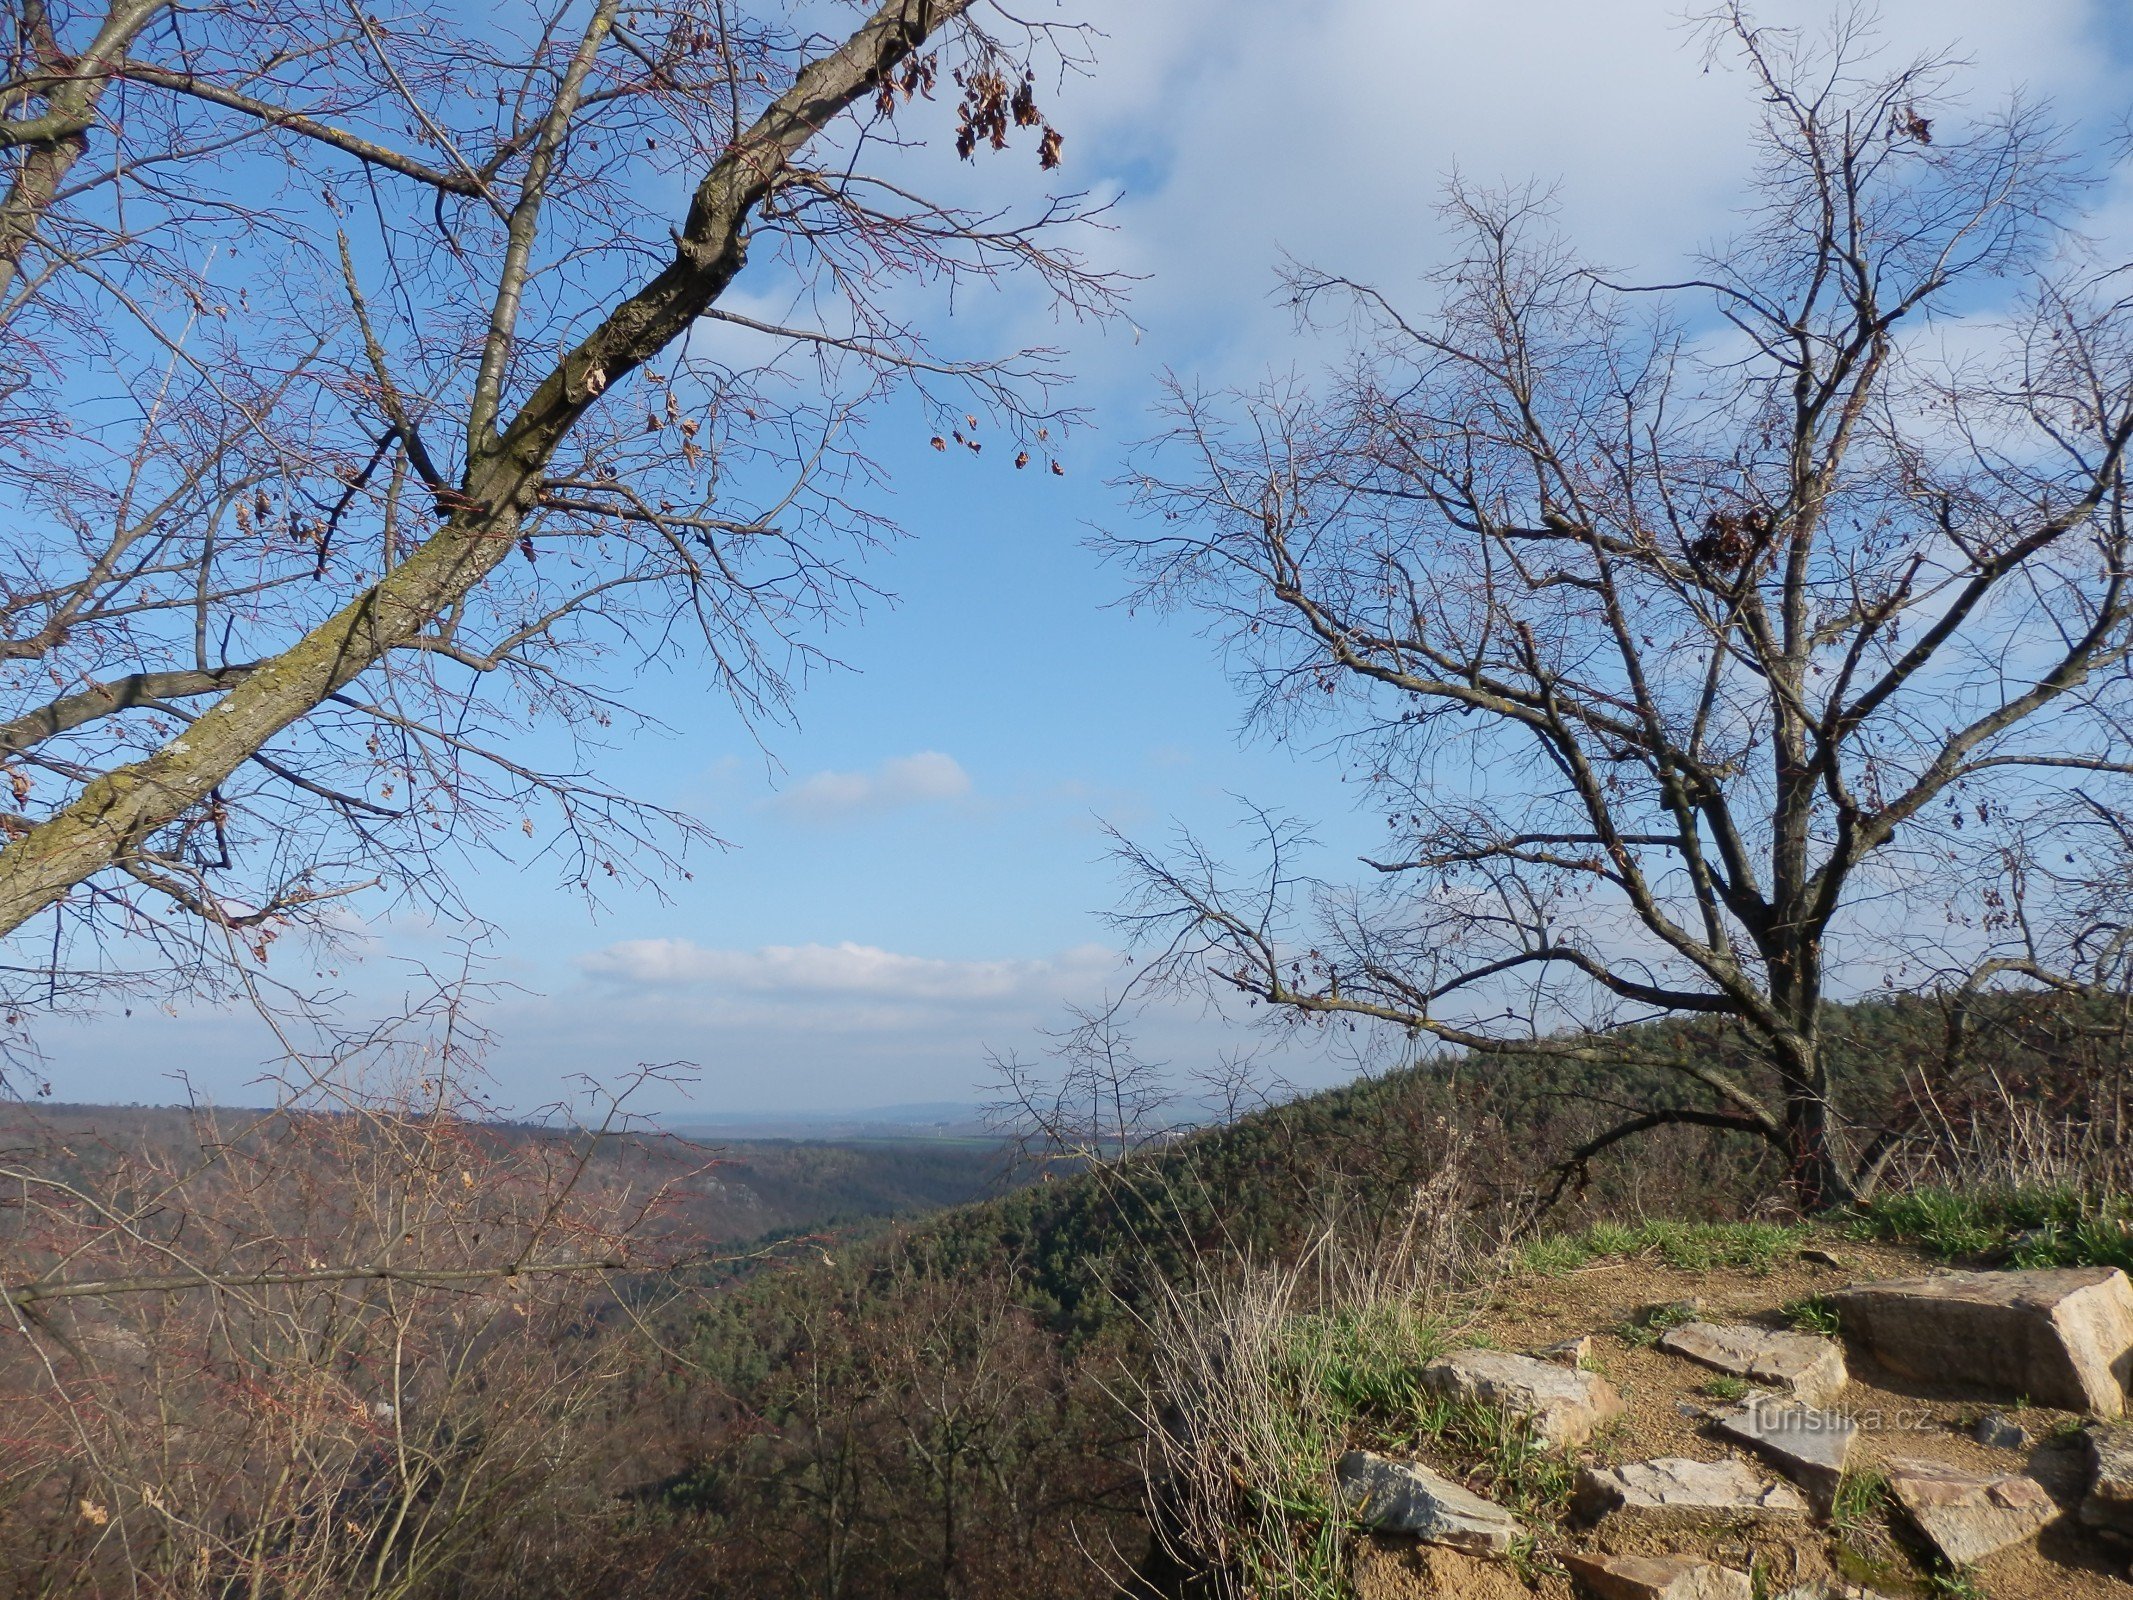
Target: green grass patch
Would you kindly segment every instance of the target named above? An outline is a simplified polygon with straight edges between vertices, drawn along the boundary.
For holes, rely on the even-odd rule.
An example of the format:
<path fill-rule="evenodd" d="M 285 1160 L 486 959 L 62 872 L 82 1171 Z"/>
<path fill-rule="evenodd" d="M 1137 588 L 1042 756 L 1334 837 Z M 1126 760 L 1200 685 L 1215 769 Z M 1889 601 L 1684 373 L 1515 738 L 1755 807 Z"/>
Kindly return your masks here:
<path fill-rule="evenodd" d="M 1276 1459 L 1246 1490 L 1248 1507 L 1234 1555 L 1249 1592 L 1291 1600 L 1349 1600 L 1342 1549 L 1345 1520 L 1332 1498 L 1330 1465 L 1346 1448 L 1370 1448 L 1399 1458 L 1423 1449 L 1497 1501 L 1534 1520 L 1552 1520 L 1567 1511 L 1576 1472 L 1573 1458 L 1536 1440 L 1529 1423 L 1487 1406 L 1442 1395 L 1423 1386 L 1421 1371 L 1453 1342 L 1445 1324 L 1406 1304 L 1391 1301 L 1292 1316 L 1279 1328 L 1274 1370 L 1276 1402 L 1261 1426 L 1279 1433 L 1259 1455 Z M 1538 1549 L 1513 1553 L 1514 1569 L 1540 1571 Z"/>
<path fill-rule="evenodd" d="M 1362 1307 L 1298 1316 L 1284 1330 L 1291 1373 L 1314 1392 L 1297 1397 L 1338 1432 L 1378 1433 L 1387 1428 L 1402 1429 L 1432 1397 L 1420 1382 L 1423 1367 L 1446 1349 L 1449 1341 L 1441 1324 L 1410 1306 L 1392 1301 Z"/>
<path fill-rule="evenodd" d="M 1886 1474 L 1877 1468 L 1866 1468 L 1845 1473 L 1840 1480 L 1831 1512 L 1831 1522 L 1842 1531 L 1882 1525 L 1886 1518 L 1890 1501 L 1890 1493 Z"/>
<path fill-rule="evenodd" d="M 1728 1375 L 1720 1375 L 1707 1380 L 1699 1386 L 1699 1392 L 1709 1398 L 1726 1402 L 1740 1401 L 1749 1393 L 1749 1385 L 1741 1378 Z"/>
<path fill-rule="evenodd" d="M 1789 1327 L 1796 1331 L 1826 1337 L 1836 1337 L 1841 1331 L 1840 1318 L 1832 1301 L 1825 1295 L 1815 1294 L 1791 1301 L 1780 1309 Z"/>
<path fill-rule="evenodd" d="M 1961 1190 L 1929 1188 L 1878 1197 L 1862 1206 L 1851 1231 L 1858 1237 L 1915 1244 L 1944 1259 L 2001 1257 L 2018 1267 L 2097 1265 L 2133 1270 L 2133 1196 L 2096 1197 L 2070 1190 L 2030 1189 Z"/>
<path fill-rule="evenodd" d="M 1241 1501 L 1232 1558 L 1245 1592 L 1288 1600 L 1352 1600 L 1344 1560 L 1345 1518 L 1333 1498 L 1330 1466 L 1344 1450 L 1358 1444 L 1381 1449 L 1415 1437 L 1420 1406 L 1436 1400 L 1421 1385 L 1421 1371 L 1449 1342 L 1441 1325 L 1410 1305 L 1390 1301 L 1288 1317 L 1275 1333 L 1266 1406 L 1255 1412 L 1254 1472 L 1239 1486 Z"/>
<path fill-rule="evenodd" d="M 1676 1302 L 1645 1309 L 1620 1326 L 1618 1333 L 1627 1343 L 1642 1347 L 1653 1346 L 1667 1330 L 1698 1320 L 1701 1314 L 1697 1307 L 1689 1302 Z"/>
<path fill-rule="evenodd" d="M 1928 1593 L 1942 1600 L 1988 1600 L 1988 1593 L 1974 1570 L 1968 1567 L 1952 1567 L 1927 1574 L 1924 1580 Z"/>
<path fill-rule="evenodd" d="M 1610 1259 L 1650 1256 L 1687 1271 L 1710 1271 L 1724 1268 L 1763 1273 L 1810 1236 L 1807 1228 L 1749 1221 L 1720 1223 L 1649 1221 L 1634 1223 L 1599 1223 L 1579 1232 L 1549 1236 L 1528 1242 L 1521 1257 L 1528 1270 L 1554 1275 Z"/>
<path fill-rule="evenodd" d="M 1558 1518 L 1567 1511 L 1575 1478 L 1575 1463 L 1569 1455 L 1537 1440 L 1527 1419 L 1514 1419 L 1496 1407 L 1433 1395 L 1415 1416 L 1419 1433 L 1462 1462 L 1471 1463 L 1470 1473 L 1481 1482 L 1483 1493 L 1523 1515 L 1539 1520 Z"/>

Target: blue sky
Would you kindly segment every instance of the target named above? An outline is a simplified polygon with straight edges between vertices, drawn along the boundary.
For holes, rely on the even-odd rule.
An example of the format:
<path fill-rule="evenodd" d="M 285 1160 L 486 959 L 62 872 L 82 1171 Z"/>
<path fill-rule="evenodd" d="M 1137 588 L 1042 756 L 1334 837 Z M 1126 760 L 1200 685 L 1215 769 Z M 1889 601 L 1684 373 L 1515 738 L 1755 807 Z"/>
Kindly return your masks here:
<path fill-rule="evenodd" d="M 1296 337 L 1270 291 L 1284 253 L 1401 291 L 1432 262 L 1435 191 L 1446 173 L 1556 183 L 1566 230 L 1603 262 L 1657 274 L 1724 229 L 1745 168 L 1750 103 L 1737 77 L 1706 65 L 1673 4 L 1631 0 L 1320 0 L 1306 8 L 1255 0 L 1096 0 L 1102 42 L 1097 75 L 1052 97 L 1073 181 L 1119 200 L 1096 251 L 1141 280 L 1127 327 L 1030 327 L 1016 298 L 958 311 L 986 336 L 1064 342 L 1094 424 L 1063 448 L 1066 477 L 1013 470 L 1004 452 L 935 454 L 915 416 L 885 413 L 873 441 L 891 476 L 888 509 L 913 535 L 869 569 L 898 598 L 831 642 L 849 668 L 817 677 L 760 749 L 685 668 L 641 685 L 671 737 L 632 740 L 614 756 L 624 786 L 699 814 L 732 848 L 697 859 L 693 880 L 589 910 L 519 863 L 475 867 L 467 898 L 491 925 L 490 974 L 517 987 L 489 1008 L 500 1097 L 530 1107 L 577 1071 L 609 1076 L 639 1061 L 691 1058 L 702 1072 L 684 1112 L 825 1110 L 980 1096 L 985 1048 L 1036 1050 L 1068 1001 L 1094 999 L 1122 978 L 1114 937 L 1101 916 L 1119 896 L 1099 824 L 1145 835 L 1181 822 L 1219 833 L 1241 793 L 1314 819 L 1329 855 L 1352 854 L 1369 835 L 1332 767 L 1309 752 L 1239 739 L 1241 706 L 1211 648 L 1189 625 L 1117 608 L 1123 582 L 1086 550 L 1088 531 L 1125 518 L 1114 482 L 1166 368 L 1223 383 L 1317 365 L 1331 352 Z M 2017 87 L 2052 99 L 2099 137 L 2132 105 L 2133 5 L 2124 0 L 1912 0 L 1882 8 L 1892 49 L 1955 45 L 1974 59 L 1981 100 Z M 181 1071 L 214 1097 L 240 1101 L 274 1046 L 256 1019 L 186 1010 L 53 1028 L 50 1073 L 70 1098 L 169 1101 Z M 397 991 L 400 957 L 431 958 L 461 931 L 403 920 L 373 925 L 350 981 L 353 1008 L 382 1005 Z M 1193 1014 L 1154 1021 L 1156 1053 L 1185 1065 L 1227 1042 L 1222 1022 Z M 1353 1064 L 1297 1049 L 1280 1064 L 1298 1082 L 1337 1079 Z M 1762 6 L 1770 21 L 1819 20 L 1826 6 Z"/>

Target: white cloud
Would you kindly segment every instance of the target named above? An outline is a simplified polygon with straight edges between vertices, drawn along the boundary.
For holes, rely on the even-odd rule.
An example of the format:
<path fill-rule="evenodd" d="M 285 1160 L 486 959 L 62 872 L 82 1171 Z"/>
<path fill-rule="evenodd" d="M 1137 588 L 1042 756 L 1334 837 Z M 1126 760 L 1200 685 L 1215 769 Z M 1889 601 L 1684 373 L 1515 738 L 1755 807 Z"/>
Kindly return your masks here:
<path fill-rule="evenodd" d="M 632 1037 L 666 1036 L 673 1056 L 766 1059 L 824 1069 L 886 1054 L 931 1058 L 933 1070 L 967 1086 L 988 1044 L 1026 1043 L 1035 1033 L 1057 1025 L 1067 1002 L 1093 1003 L 1123 980 L 1119 954 L 1100 945 L 1082 945 L 1044 958 L 954 960 L 908 954 L 853 942 L 733 949 L 702 946 L 685 938 L 626 940 L 579 957 L 576 964 L 589 985 L 568 1011 L 608 1023 L 625 1016 Z"/>
<path fill-rule="evenodd" d="M 819 770 L 771 802 L 775 809 L 817 821 L 878 813 L 922 804 L 947 802 L 967 797 L 974 786 L 968 773 L 953 757 L 938 751 L 927 750 L 883 761 L 871 769 L 860 771 Z"/>
<path fill-rule="evenodd" d="M 751 950 L 708 948 L 685 939 L 658 938 L 622 941 L 580 958 L 580 968 L 596 979 L 629 987 L 733 996 L 883 998 L 916 1003 L 995 1003 L 1057 998 L 1116 966 L 1117 956 L 1100 946 L 1084 945 L 1047 959 L 957 961 L 906 954 L 852 942 L 763 947 Z"/>

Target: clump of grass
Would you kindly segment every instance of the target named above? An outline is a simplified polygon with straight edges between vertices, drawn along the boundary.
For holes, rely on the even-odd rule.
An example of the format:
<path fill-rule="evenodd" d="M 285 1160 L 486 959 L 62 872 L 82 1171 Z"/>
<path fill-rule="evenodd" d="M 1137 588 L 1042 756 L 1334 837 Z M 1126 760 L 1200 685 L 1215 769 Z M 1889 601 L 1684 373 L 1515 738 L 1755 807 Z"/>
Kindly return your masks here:
<path fill-rule="evenodd" d="M 1286 1362 L 1293 1379 L 1312 1390 L 1314 1405 L 1325 1409 L 1330 1424 L 1341 1430 L 1379 1431 L 1388 1425 L 1401 1426 L 1432 1398 L 1421 1382 L 1422 1368 L 1448 1347 L 1443 1325 L 1405 1301 L 1386 1300 L 1290 1318 L 1282 1332 Z"/>
<path fill-rule="evenodd" d="M 1650 1347 L 1668 1330 L 1698 1320 L 1701 1314 L 1698 1307 L 1688 1302 L 1676 1302 L 1647 1309 L 1622 1325 L 1618 1331 L 1625 1342 L 1642 1347 Z"/>
<path fill-rule="evenodd" d="M 1987 1600 L 1987 1592 L 1972 1567 L 1951 1567 L 1925 1574 L 1925 1581 L 1928 1592 L 1939 1600 Z"/>
<path fill-rule="evenodd" d="M 1834 1304 L 1826 1295 L 1815 1294 L 1791 1301 L 1780 1309 L 1789 1327 L 1796 1331 L 1834 1338 L 1841 1332 L 1841 1322 Z"/>
<path fill-rule="evenodd" d="M 1582 1231 L 1536 1239 L 1524 1246 L 1521 1263 L 1529 1270 L 1552 1276 L 1608 1259 L 1653 1256 L 1681 1270 L 1706 1271 L 1728 1268 L 1764 1273 L 1808 1236 L 1807 1228 L 1749 1221 L 1717 1223 L 1647 1221 L 1638 1223 L 1599 1223 Z"/>
<path fill-rule="evenodd" d="M 1839 1530 L 1850 1531 L 1879 1526 L 1885 1522 L 1891 1498 L 1886 1474 L 1878 1468 L 1865 1468 L 1845 1473 L 1840 1480 L 1833 1502 L 1831 1521 Z"/>
<path fill-rule="evenodd" d="M 2096 1197 L 2073 1190 L 2040 1188 L 1957 1189 L 1931 1187 L 1877 1197 L 1863 1205 L 1851 1231 L 1859 1237 L 1917 1244 L 1943 1259 L 2000 1257 L 2019 1267 L 2099 1265 L 2133 1270 L 2133 1196 Z"/>
<path fill-rule="evenodd" d="M 1416 1412 L 1416 1431 L 1454 1456 L 1474 1462 L 1473 1475 L 1483 1482 L 1483 1492 L 1519 1513 L 1538 1520 L 1558 1518 L 1568 1509 L 1575 1478 L 1575 1464 L 1568 1455 L 1536 1438 L 1529 1420 L 1509 1416 L 1502 1409 L 1467 1400 L 1433 1394 Z"/>
<path fill-rule="evenodd" d="M 1910 1588 L 1911 1561 L 1892 1536 L 1889 1521 L 1892 1499 L 1885 1473 L 1876 1468 L 1865 1468 L 1846 1473 L 1840 1480 L 1831 1511 L 1831 1525 L 1836 1536 L 1835 1563 L 1843 1578 L 1871 1591 L 1902 1590 Z"/>
<path fill-rule="evenodd" d="M 1700 1385 L 1699 1392 L 1710 1398 L 1727 1402 L 1742 1400 L 1749 1391 L 1749 1386 L 1743 1379 L 1728 1375 L 1721 1375 L 1709 1379 Z"/>

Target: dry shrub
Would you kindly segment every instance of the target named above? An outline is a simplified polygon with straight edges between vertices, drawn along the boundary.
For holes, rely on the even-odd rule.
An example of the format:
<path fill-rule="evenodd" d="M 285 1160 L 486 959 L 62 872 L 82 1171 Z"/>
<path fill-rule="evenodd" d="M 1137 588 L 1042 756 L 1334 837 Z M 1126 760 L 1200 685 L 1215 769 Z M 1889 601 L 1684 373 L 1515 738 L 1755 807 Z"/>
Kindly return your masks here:
<path fill-rule="evenodd" d="M 264 1114 L 175 1113 L 172 1137 L 119 1146 L 58 1139 L 26 1115 L 19 1119 L 0 1217 L 0 1290 L 10 1331 L 0 1352 L 8 1447 L 0 1453 L 0 1591 L 18 1594 L 390 1596 L 525 1588 L 510 1560 L 620 1516 L 622 1479 L 656 1465 L 615 1449 L 614 1396 L 656 1356 L 636 1333 L 657 1318 L 646 1270 L 671 1265 L 687 1246 L 660 1223 L 679 1160 L 621 1161 L 614 1130 L 500 1130 L 434 1061 L 364 1087 L 339 1078 L 310 1082 L 302 1103 Z"/>
<path fill-rule="evenodd" d="M 1465 1142 L 1454 1137 L 1438 1170 L 1393 1215 L 1373 1215 L 1331 1199 L 1322 1225 L 1300 1258 L 1280 1266 L 1209 1257 L 1188 1284 L 1163 1287 L 1150 1319 L 1153 1370 L 1139 1399 L 1146 1432 L 1144 1467 L 1160 1561 L 1223 1600 L 1329 1600 L 1346 1594 L 1342 1521 L 1335 1500 L 1333 1467 L 1361 1418 L 1414 1403 L 1421 1366 L 1441 1347 L 1438 1331 L 1455 1290 L 1480 1278 L 1504 1253 L 1501 1229 L 1471 1207 Z"/>

